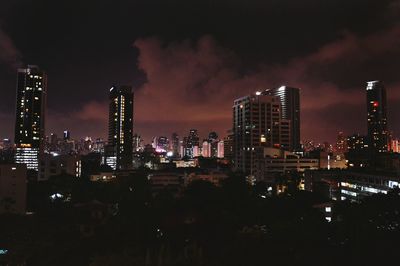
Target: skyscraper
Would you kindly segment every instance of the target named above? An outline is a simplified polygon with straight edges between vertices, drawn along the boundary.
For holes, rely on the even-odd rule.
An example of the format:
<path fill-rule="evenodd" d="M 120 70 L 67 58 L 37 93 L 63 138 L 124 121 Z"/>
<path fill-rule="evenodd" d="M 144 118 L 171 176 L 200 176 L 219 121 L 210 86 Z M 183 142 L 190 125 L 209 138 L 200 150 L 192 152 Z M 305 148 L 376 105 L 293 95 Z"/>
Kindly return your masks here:
<path fill-rule="evenodd" d="M 28 65 L 27 68 L 18 69 L 17 79 L 16 112 L 15 137 L 16 151 L 15 161 L 19 164 L 26 164 L 28 169 L 38 170 L 39 158 L 44 151 L 45 129 L 45 115 L 47 88 L 47 74 L 37 66 L 32 65 Z"/>
<path fill-rule="evenodd" d="M 389 141 L 387 123 L 386 95 L 386 89 L 381 81 L 369 81 L 366 88 L 367 106 L 367 118 L 368 140 L 369 146 L 373 152 L 387 152 L 389 147 Z"/>
<path fill-rule="evenodd" d="M 208 141 L 210 145 L 210 152 L 209 156 L 212 157 L 218 157 L 218 141 L 219 143 L 218 134 L 215 132 L 210 132 L 208 137 Z"/>
<path fill-rule="evenodd" d="M 109 125 L 108 144 L 106 150 L 106 164 L 117 170 L 131 169 L 132 165 L 133 121 L 133 95 L 132 88 L 128 86 L 115 87 L 115 86 L 110 89 L 109 101 L 110 99 L 109 108 Z"/>
<path fill-rule="evenodd" d="M 70 131 L 68 130 L 64 130 L 63 135 L 63 137 L 64 141 L 69 140 L 70 140 L 71 136 Z"/>
<path fill-rule="evenodd" d="M 254 171 L 257 167 L 256 162 L 258 147 L 273 147 L 280 148 L 281 116 L 281 103 L 279 97 L 264 94 L 258 92 L 254 94 L 240 98 L 234 101 L 233 112 L 233 124 L 234 146 L 233 150 L 234 156 L 234 168 L 247 174 L 254 175 Z"/>
<path fill-rule="evenodd" d="M 186 156 L 190 158 L 196 157 L 200 154 L 198 154 L 199 146 L 199 137 L 197 129 L 190 129 L 188 137 L 185 137 L 183 141 L 183 156 Z"/>
<path fill-rule="evenodd" d="M 290 130 L 290 142 L 289 147 L 282 147 L 291 150 L 298 150 L 301 148 L 300 141 L 300 89 L 292 87 L 284 86 L 280 86 L 282 87 L 266 90 L 266 93 L 273 96 L 277 96 L 280 98 L 281 106 L 282 112 L 281 110 L 282 119 L 288 120 L 290 124 L 289 128 Z"/>
<path fill-rule="evenodd" d="M 173 133 L 171 139 L 171 149 L 173 153 L 174 158 L 175 157 L 179 157 L 180 150 L 179 147 L 179 137 L 177 133 Z"/>

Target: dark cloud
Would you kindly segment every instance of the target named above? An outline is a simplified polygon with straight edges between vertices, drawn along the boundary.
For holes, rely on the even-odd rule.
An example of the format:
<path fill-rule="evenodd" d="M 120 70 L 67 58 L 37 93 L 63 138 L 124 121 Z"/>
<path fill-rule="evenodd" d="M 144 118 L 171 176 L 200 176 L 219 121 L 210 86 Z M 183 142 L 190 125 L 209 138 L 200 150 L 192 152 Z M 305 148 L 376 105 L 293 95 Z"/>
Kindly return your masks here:
<path fill-rule="evenodd" d="M 256 90 L 285 84 L 300 87 L 302 92 L 302 137 L 321 141 L 334 139 L 337 131 L 342 130 L 349 134 L 355 131 L 365 132 L 364 87 L 368 79 L 381 79 L 386 82 L 390 103 L 390 126 L 396 132 L 400 132 L 396 122 L 400 95 L 400 82 L 397 73 L 400 66 L 399 1 L 388 0 L 376 1 L 307 0 L 301 1 L 277 0 L 165 1 L 51 1 L 19 0 L 0 11 L 0 19 L 6 29 L 7 51 L 1 64 L 11 65 L 23 56 L 26 62 L 40 65 L 49 73 L 48 132 L 70 128 L 76 136 L 105 136 L 107 125 L 107 89 L 114 84 L 133 84 L 135 88 L 135 129 L 148 139 L 157 134 L 169 135 L 173 130 L 183 134 L 190 128 L 199 128 L 203 135 L 214 129 L 222 135 L 231 127 L 231 109 L 233 100 Z M 0 71 L 0 86 L 2 94 L 0 110 L 4 117 L 13 117 L 15 86 L 15 72 Z M 0 135 L 12 136 L 12 126 L 1 128 Z"/>
<path fill-rule="evenodd" d="M 385 53 L 396 53 L 400 51 L 397 41 L 400 27 L 396 26 L 387 30 L 363 37 L 347 32 L 342 38 L 318 48 L 314 52 L 302 57 L 294 58 L 286 64 L 273 65 L 261 64 L 253 72 L 244 74 L 240 71 L 241 67 L 238 55 L 221 47 L 211 36 L 204 36 L 196 42 L 188 41 L 165 43 L 156 38 L 148 38 L 138 39 L 134 44 L 139 51 L 138 68 L 146 74 L 147 82 L 136 91 L 135 100 L 135 114 L 136 130 L 145 134 L 148 139 L 155 134 L 169 134 L 174 131 L 184 134 L 189 128 L 200 128 L 205 136 L 208 131 L 216 130 L 223 135 L 231 126 L 231 107 L 234 99 L 263 88 L 268 88 L 284 84 L 301 87 L 302 117 L 302 137 L 319 140 L 334 139 L 337 131 L 344 131 L 350 134 L 357 131 L 363 133 L 365 129 L 364 90 L 368 75 L 355 77 L 350 76 L 352 72 L 357 72 L 366 62 L 373 61 L 371 73 L 378 73 L 382 66 L 376 63 Z M 77 117 L 84 120 L 91 119 L 107 123 L 107 102 L 99 103 L 89 102 Z M 397 82 L 388 82 L 388 93 L 392 103 L 400 98 Z M 346 73 L 348 83 L 342 81 L 335 73 Z M 152 133 L 143 133 L 148 131 L 160 127 Z M 356 80 L 356 86 L 353 86 L 352 80 Z M 398 130 L 394 123 L 392 128 Z M 395 112 L 396 106 L 390 109 Z"/>

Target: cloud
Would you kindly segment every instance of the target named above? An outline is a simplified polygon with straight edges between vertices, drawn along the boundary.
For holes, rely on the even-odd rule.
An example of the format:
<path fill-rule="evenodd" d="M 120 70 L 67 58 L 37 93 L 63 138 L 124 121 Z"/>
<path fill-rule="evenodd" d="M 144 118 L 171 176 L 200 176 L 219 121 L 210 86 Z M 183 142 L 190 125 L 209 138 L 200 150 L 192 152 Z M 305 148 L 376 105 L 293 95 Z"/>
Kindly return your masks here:
<path fill-rule="evenodd" d="M 305 56 L 293 58 L 284 64 L 271 64 L 264 62 L 249 67 L 242 64 L 240 56 L 218 44 L 211 36 L 204 36 L 196 41 L 185 41 L 166 43 L 156 37 L 136 39 L 134 46 L 139 50 L 138 67 L 146 76 L 146 82 L 139 88 L 135 88 L 134 113 L 134 129 L 148 140 L 155 135 L 169 135 L 176 131 L 181 135 L 186 135 L 190 128 L 197 128 L 203 137 L 211 131 L 217 131 L 222 137 L 232 125 L 232 108 L 233 100 L 258 90 L 283 85 L 295 86 L 301 88 L 302 139 L 326 140 L 334 141 L 338 130 L 350 134 L 357 132 L 364 133 L 366 128 L 365 99 L 365 82 L 371 79 L 383 79 L 388 87 L 390 125 L 392 130 L 399 132 L 400 128 L 395 122 L 395 114 L 399 113 L 400 83 L 397 72 L 400 66 L 400 26 L 396 25 L 385 30 L 361 37 L 345 30 L 339 39 L 326 44 Z M 49 128 L 58 128 L 61 120 L 64 127 L 69 126 L 73 128 L 78 124 L 77 135 L 91 134 L 106 137 L 107 131 L 108 103 L 91 101 L 67 116 L 52 116 Z"/>
<path fill-rule="evenodd" d="M 400 64 L 394 61 L 396 68 L 392 70 L 388 62 L 400 58 L 400 26 L 395 26 L 384 31 L 361 37 L 349 32 L 343 32 L 341 38 L 325 45 L 306 56 L 295 58 L 283 65 L 271 65 L 267 62 L 254 67 L 252 72 L 244 74 L 240 72 L 241 64 L 238 55 L 218 45 L 212 37 L 204 36 L 196 42 L 186 41 L 166 44 L 156 38 L 139 39 L 133 44 L 139 51 L 138 67 L 147 75 L 147 82 L 137 91 L 135 104 L 137 121 L 163 123 L 163 131 L 172 132 L 178 124 L 185 124 L 187 129 L 202 126 L 204 131 L 217 130 L 222 134 L 231 127 L 231 109 L 233 100 L 261 88 L 268 88 L 284 84 L 302 88 L 302 137 L 320 140 L 324 138 L 332 140 L 338 130 L 355 130 L 349 126 L 351 118 L 338 111 L 341 107 L 347 111 L 364 112 L 363 104 L 365 100 L 364 90 L 366 80 L 383 78 L 389 86 L 389 97 L 400 98 L 400 94 L 394 89 L 399 87 L 399 82 L 393 74 Z M 208 127 L 203 125 L 202 121 L 209 121 Z M 314 127 L 321 127 L 317 132 Z M 365 129 L 361 126 L 360 131 Z"/>
<path fill-rule="evenodd" d="M 4 64 L 14 69 L 20 67 L 22 64 L 21 58 L 22 58 L 20 51 L 16 48 L 12 40 L 8 34 L 0 27 L 0 63 Z"/>
<path fill-rule="evenodd" d="M 77 112 L 72 116 L 76 119 L 83 121 L 98 121 L 103 122 L 107 121 L 108 113 L 108 104 L 104 102 L 105 103 L 102 103 L 93 101 L 86 104 L 84 105 L 80 111 Z"/>

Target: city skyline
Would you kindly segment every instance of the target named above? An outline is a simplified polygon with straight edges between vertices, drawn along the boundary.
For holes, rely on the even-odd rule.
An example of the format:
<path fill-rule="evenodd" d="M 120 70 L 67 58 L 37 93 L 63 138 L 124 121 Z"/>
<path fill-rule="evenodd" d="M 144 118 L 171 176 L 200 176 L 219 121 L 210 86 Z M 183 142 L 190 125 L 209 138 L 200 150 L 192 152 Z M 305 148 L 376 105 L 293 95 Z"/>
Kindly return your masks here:
<path fill-rule="evenodd" d="M 170 19 L 167 10 L 177 17 L 171 22 L 174 30 L 140 14 L 131 24 L 126 18 L 103 21 L 99 17 L 114 17 L 111 11 L 131 12 L 136 4 L 122 4 L 113 7 L 101 2 L 89 16 L 90 23 L 84 14 L 72 14 L 47 2 L 33 6 L 29 1 L 22 0 L 15 3 L 2 4 L 0 31 L 0 87 L 2 91 L 0 106 L 0 138 L 13 138 L 16 68 L 28 64 L 37 64 L 49 74 L 47 135 L 69 129 L 76 138 L 87 136 L 106 138 L 108 114 L 107 107 L 107 90 L 115 83 L 133 85 L 137 101 L 134 132 L 141 135 L 148 143 L 153 136 L 171 135 L 172 131 L 182 135 L 191 128 L 197 128 L 201 136 L 215 130 L 221 137 L 230 129 L 232 100 L 260 89 L 268 89 L 285 85 L 301 88 L 302 114 L 301 140 L 308 139 L 334 142 L 338 131 L 343 131 L 346 135 L 366 133 L 364 95 L 365 82 L 377 79 L 384 81 L 388 96 L 388 120 L 396 138 L 400 129 L 397 120 L 400 81 L 396 74 L 400 53 L 398 42 L 400 31 L 398 15 L 398 1 L 384 1 L 379 3 L 352 1 L 344 6 L 332 2 L 328 7 L 313 1 L 307 1 L 301 5 L 268 2 L 263 5 L 255 1 L 246 5 L 246 11 L 242 12 L 243 4 L 233 5 L 230 15 L 222 19 L 218 15 L 224 5 L 198 5 L 198 11 L 186 5 L 181 13 L 175 10 L 178 2 L 161 4 L 156 2 L 139 6 L 135 12 L 154 10 L 161 5 L 165 11 L 157 11 L 161 18 Z M 286 21 L 276 24 L 276 28 L 261 22 L 261 17 L 277 22 L 278 15 L 271 15 L 269 9 L 279 10 L 288 15 Z M 43 31 L 21 35 L 21 29 L 28 21 Z M 248 19 L 242 24 L 234 21 L 239 14 Z M 227 23 L 232 23 L 232 29 L 221 32 Z M 210 17 L 204 25 L 197 24 L 205 16 Z M 39 37 L 35 43 L 28 42 L 36 33 Z M 53 25 L 59 26 L 60 32 L 51 32 Z M 329 21 L 323 17 L 329 13 L 333 16 Z M 30 20 L 35 15 L 41 16 L 40 20 Z M 25 15 L 14 18 L 15 11 Z M 141 27 L 132 25 L 142 19 Z M 310 17 L 320 20 L 317 26 Z M 296 38 L 296 46 L 289 42 Z M 88 2 L 80 5 L 92 5 Z"/>

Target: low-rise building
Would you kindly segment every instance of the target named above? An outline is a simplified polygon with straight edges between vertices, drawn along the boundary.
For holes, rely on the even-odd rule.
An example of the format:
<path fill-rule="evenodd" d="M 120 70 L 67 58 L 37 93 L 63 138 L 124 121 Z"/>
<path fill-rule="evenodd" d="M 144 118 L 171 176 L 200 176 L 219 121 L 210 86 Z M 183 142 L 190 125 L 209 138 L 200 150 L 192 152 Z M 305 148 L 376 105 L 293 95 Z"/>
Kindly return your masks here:
<path fill-rule="evenodd" d="M 171 172 L 159 172 L 157 173 L 153 173 L 148 176 L 148 178 L 150 182 L 152 190 L 153 193 L 156 194 L 161 191 L 166 189 L 175 194 L 176 195 L 178 195 L 181 190 L 183 186 L 183 179 L 182 175 L 177 173 Z"/>
<path fill-rule="evenodd" d="M 90 181 L 95 182 L 108 182 L 114 180 L 116 178 L 116 174 L 115 176 L 114 172 L 101 172 L 97 174 L 94 174 L 90 175 Z"/>
<path fill-rule="evenodd" d="M 352 170 L 330 170 L 308 171 L 305 175 L 305 189 L 309 191 L 318 192 L 334 200 L 345 200 L 358 201 L 367 196 L 379 193 L 386 194 L 391 190 L 400 186 L 400 177 L 397 173 L 390 172 L 376 171 L 368 169 L 364 170 L 360 170 L 356 171 Z"/>
<path fill-rule="evenodd" d="M 62 174 L 66 174 L 71 175 L 77 177 L 81 177 L 81 161 L 78 156 L 74 155 L 66 155 L 50 154 L 46 154 L 41 158 L 40 163 L 38 179 L 40 181 L 48 180 L 52 176 L 54 176 Z"/>
<path fill-rule="evenodd" d="M 185 177 L 185 186 L 196 180 L 200 180 L 207 181 L 214 184 L 216 186 L 217 186 L 221 185 L 221 181 L 222 181 L 229 177 L 228 176 L 227 174 L 222 172 L 216 171 L 212 171 L 208 172 L 202 173 L 197 173 L 195 172 L 191 173 L 186 176 Z"/>
<path fill-rule="evenodd" d="M 303 172 L 306 170 L 314 170 L 319 168 L 319 160 L 312 158 L 304 158 L 294 153 L 274 148 L 264 148 L 260 150 L 259 149 L 257 167 L 258 165 L 256 180 L 263 180 L 271 178 L 280 175 L 286 174 L 292 172 Z"/>

